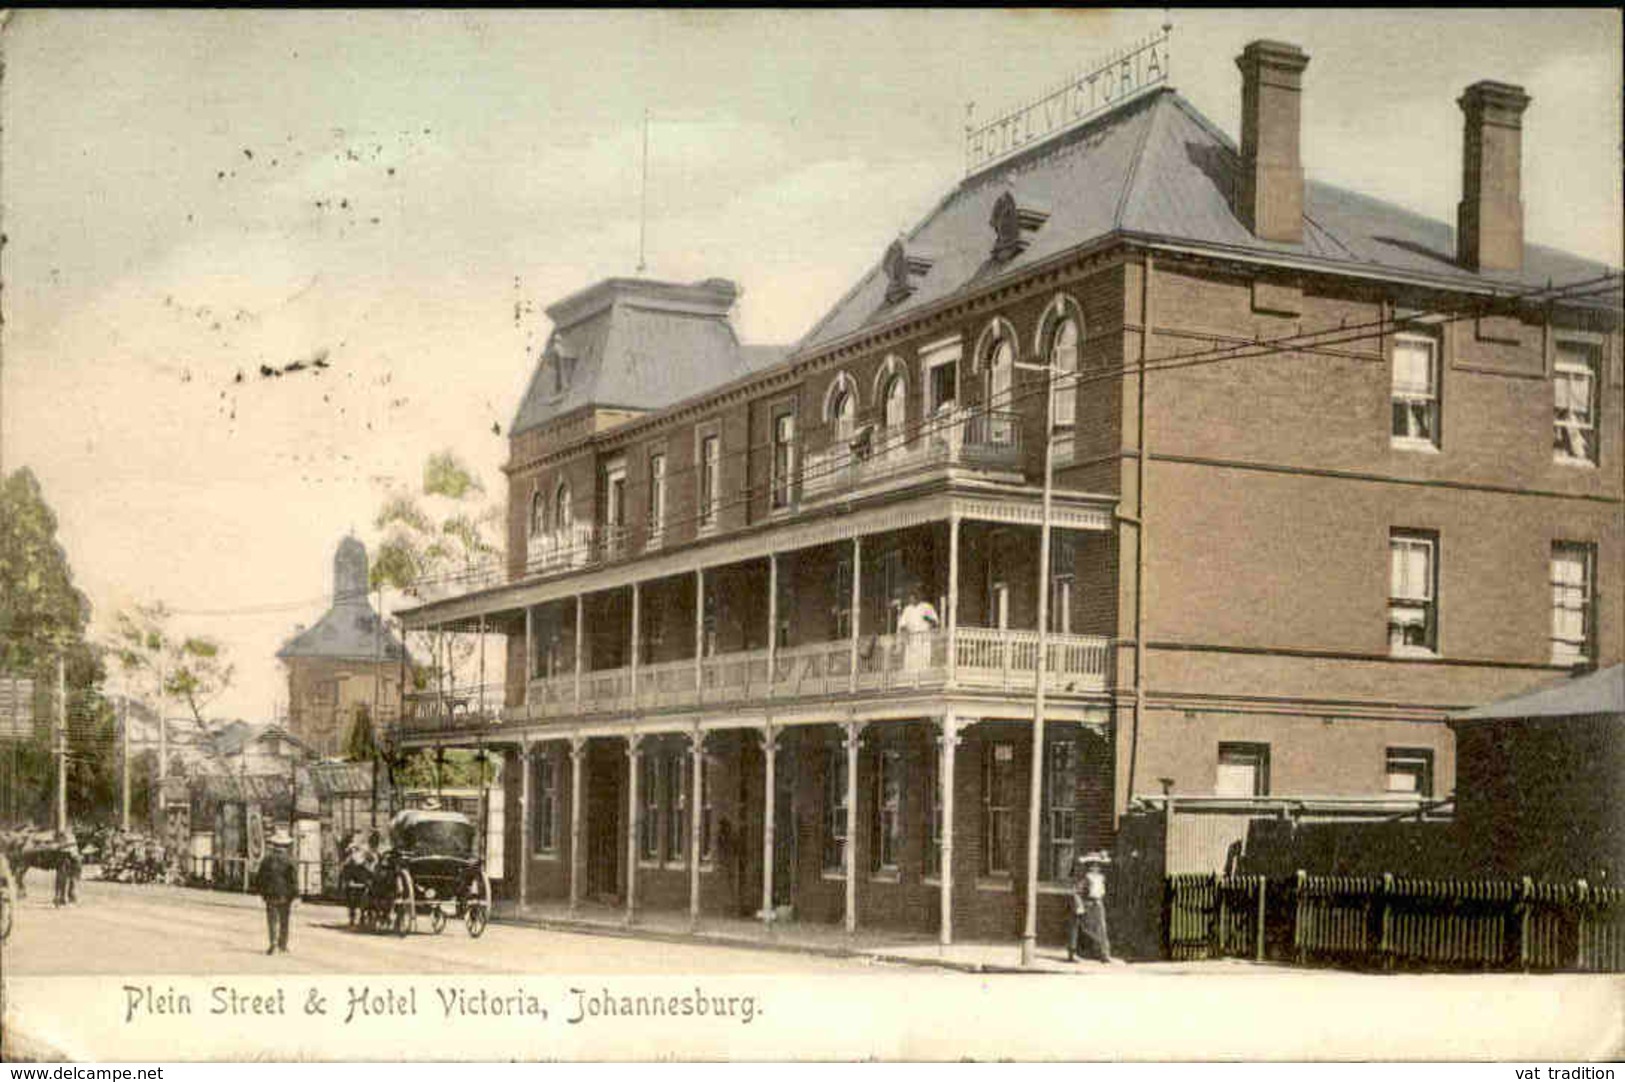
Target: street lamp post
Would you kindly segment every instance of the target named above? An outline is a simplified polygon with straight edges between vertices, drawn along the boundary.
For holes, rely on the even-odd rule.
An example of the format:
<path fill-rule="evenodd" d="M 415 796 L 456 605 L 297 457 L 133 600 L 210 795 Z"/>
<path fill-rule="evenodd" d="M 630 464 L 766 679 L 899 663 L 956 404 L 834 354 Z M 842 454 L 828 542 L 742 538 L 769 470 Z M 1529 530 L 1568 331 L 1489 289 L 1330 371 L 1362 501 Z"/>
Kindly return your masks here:
<path fill-rule="evenodd" d="M 1053 481 L 1053 408 L 1055 365 L 1046 364 L 1016 364 L 1017 369 L 1043 372 L 1045 381 L 1043 492 L 1038 580 L 1037 617 L 1038 627 L 1029 794 L 1025 912 L 1020 958 L 1022 966 L 1032 966 L 1036 956 L 1037 902 L 1042 790 L 1044 765 L 1045 699 L 1047 672 L 1049 579 Z"/>

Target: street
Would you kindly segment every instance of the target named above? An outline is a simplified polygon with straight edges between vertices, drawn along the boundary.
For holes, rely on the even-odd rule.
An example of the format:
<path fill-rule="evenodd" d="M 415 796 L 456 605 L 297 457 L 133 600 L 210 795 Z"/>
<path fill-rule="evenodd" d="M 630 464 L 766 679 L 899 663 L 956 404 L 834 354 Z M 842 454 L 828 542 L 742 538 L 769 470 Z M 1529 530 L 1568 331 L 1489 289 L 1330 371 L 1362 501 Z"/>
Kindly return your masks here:
<path fill-rule="evenodd" d="M 420 919 L 418 932 L 407 937 L 350 930 L 343 907 L 296 902 L 293 910 L 289 953 L 267 956 L 264 908 L 256 896 L 161 886 L 110 883 L 88 878 L 81 882 L 79 905 L 54 909 L 49 876 L 35 872 L 16 916 L 14 932 L 4 946 L 3 969 L 7 977 L 115 974 L 218 975 L 222 974 L 433 973 L 503 974 L 526 973 L 677 974 L 695 972 L 722 974 L 842 973 L 862 968 L 860 961 L 694 944 L 653 943 L 616 937 L 580 935 L 493 923 L 480 939 L 471 939 L 461 924 L 450 922 L 440 936 L 429 934 L 427 918 Z"/>
<path fill-rule="evenodd" d="M 266 956 L 263 909 L 255 896 L 84 881 L 79 905 L 55 910 L 43 876 L 23 903 L 3 954 L 8 1054 L 15 1058 L 91 1060 L 308 1059 L 745 1059 L 1224 1059 L 1611 1058 L 1625 1045 L 1621 985 L 1609 974 L 1377 974 L 1225 962 L 1079 967 L 1074 978 L 1042 973 L 976 973 L 878 960 L 494 924 L 476 941 L 458 924 L 401 937 L 351 931 L 339 906 L 295 905 L 289 954 Z"/>

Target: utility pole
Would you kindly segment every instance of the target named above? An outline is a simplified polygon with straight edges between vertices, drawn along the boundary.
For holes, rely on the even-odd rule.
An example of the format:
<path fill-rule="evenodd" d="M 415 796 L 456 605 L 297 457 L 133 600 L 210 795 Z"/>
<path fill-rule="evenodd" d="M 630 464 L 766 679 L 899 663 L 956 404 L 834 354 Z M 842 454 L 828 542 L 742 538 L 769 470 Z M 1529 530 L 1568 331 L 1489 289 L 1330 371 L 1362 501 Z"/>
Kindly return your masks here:
<path fill-rule="evenodd" d="M 1044 465 L 1037 607 L 1038 628 L 1028 814 L 1025 916 L 1020 955 L 1022 966 L 1033 966 L 1036 955 L 1037 895 L 1045 744 L 1044 740 L 1048 636 L 1048 607 L 1051 573 L 1050 562 L 1053 479 L 1053 409 L 1055 368 L 1052 362 L 1039 366 L 1018 366 L 1025 368 L 1041 368 L 1045 374 Z"/>
<path fill-rule="evenodd" d="M 130 751 L 128 708 L 128 695 L 120 695 L 119 726 L 121 750 L 121 830 L 128 832 L 130 828 L 130 808 L 131 804 L 130 767 L 131 760 Z"/>
<path fill-rule="evenodd" d="M 57 659 L 57 706 L 55 722 L 55 751 L 57 763 L 56 808 L 55 816 L 56 829 L 60 834 L 67 831 L 67 788 L 66 784 L 67 754 L 65 656 L 59 652 Z"/>
<path fill-rule="evenodd" d="M 168 764 L 167 757 L 167 718 L 165 708 L 165 677 L 161 645 L 157 663 L 158 689 L 159 754 L 158 777 L 160 784 L 160 808 L 163 809 L 162 783 L 167 777 Z"/>

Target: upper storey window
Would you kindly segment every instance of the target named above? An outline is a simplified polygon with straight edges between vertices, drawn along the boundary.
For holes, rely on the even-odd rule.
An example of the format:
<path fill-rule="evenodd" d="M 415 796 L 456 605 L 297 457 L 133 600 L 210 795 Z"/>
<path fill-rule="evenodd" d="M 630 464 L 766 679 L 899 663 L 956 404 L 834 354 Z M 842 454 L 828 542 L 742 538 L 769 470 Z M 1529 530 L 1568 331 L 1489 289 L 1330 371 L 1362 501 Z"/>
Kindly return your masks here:
<path fill-rule="evenodd" d="M 1050 375 L 1052 390 L 1050 412 L 1053 428 L 1069 429 L 1075 426 L 1080 342 L 1082 337 L 1082 318 L 1076 302 L 1062 294 L 1048 308 L 1040 326 L 1039 354 L 1044 357 L 1051 370 Z"/>
<path fill-rule="evenodd" d="M 844 384 L 836 388 L 831 400 L 830 411 L 830 421 L 833 440 L 839 442 L 848 442 L 854 437 L 856 425 L 856 397 L 851 388 Z"/>
<path fill-rule="evenodd" d="M 1391 442 L 1393 446 L 1425 450 L 1437 448 L 1439 443 L 1438 344 L 1436 339 L 1425 335 L 1401 334 L 1394 339 L 1391 393 L 1392 415 Z"/>
<path fill-rule="evenodd" d="M 717 522 L 720 505 L 720 437 L 714 433 L 701 436 L 699 451 L 699 481 L 700 495 L 698 512 L 699 526 L 703 529 L 714 527 Z"/>
<path fill-rule="evenodd" d="M 989 413 L 988 434 L 992 441 L 1000 444 L 1009 442 L 1013 436 L 1013 424 L 1008 412 L 1012 408 L 1014 367 L 1017 349 L 1017 340 L 1013 330 L 1005 320 L 998 320 L 984 333 L 977 355 L 979 366 L 984 374 L 984 407 Z"/>
<path fill-rule="evenodd" d="M 561 482 L 555 492 L 553 518 L 555 529 L 566 542 L 574 524 L 573 505 L 571 489 L 567 482 Z"/>
<path fill-rule="evenodd" d="M 1558 342 L 1554 386 L 1554 458 L 1560 462 L 1592 464 L 1597 462 L 1596 444 L 1598 347 L 1590 342 Z"/>
<path fill-rule="evenodd" d="M 546 499 L 539 488 L 533 493 L 530 510 L 529 529 L 529 535 L 533 538 L 544 536 L 545 530 Z"/>
<path fill-rule="evenodd" d="M 771 500 L 773 509 L 782 509 L 791 506 L 793 492 L 793 480 L 795 469 L 795 414 L 788 409 L 775 415 L 773 421 L 772 495 Z"/>
<path fill-rule="evenodd" d="M 1391 653 L 1397 655 L 1433 655 L 1437 649 L 1437 535 L 1425 531 L 1393 530 L 1390 535 L 1389 645 Z"/>

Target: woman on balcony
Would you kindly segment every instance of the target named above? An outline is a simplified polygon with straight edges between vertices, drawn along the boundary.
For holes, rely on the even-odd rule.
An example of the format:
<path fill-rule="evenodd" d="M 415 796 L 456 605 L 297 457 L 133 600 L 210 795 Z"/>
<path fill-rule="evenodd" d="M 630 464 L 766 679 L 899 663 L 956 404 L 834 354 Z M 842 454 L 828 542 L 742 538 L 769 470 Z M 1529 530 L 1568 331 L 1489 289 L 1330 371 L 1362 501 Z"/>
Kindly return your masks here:
<path fill-rule="evenodd" d="M 931 642 L 930 633 L 939 627 L 940 620 L 934 606 L 923 598 L 919 587 L 916 583 L 910 587 L 908 595 L 909 602 L 899 613 L 897 632 L 902 641 L 905 671 L 916 672 L 929 668 L 931 663 Z"/>

